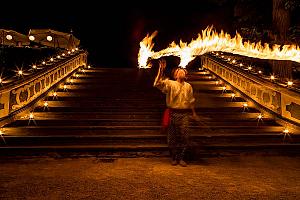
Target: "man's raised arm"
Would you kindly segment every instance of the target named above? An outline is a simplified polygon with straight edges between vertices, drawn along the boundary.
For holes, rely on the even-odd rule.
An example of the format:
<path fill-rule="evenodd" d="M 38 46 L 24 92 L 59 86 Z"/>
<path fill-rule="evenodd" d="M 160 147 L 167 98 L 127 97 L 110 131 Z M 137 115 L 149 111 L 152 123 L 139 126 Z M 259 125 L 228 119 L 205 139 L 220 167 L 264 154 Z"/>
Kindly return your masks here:
<path fill-rule="evenodd" d="M 156 87 L 160 85 L 162 80 L 164 70 L 165 70 L 166 65 L 166 61 L 163 59 L 161 60 L 159 60 L 159 66 L 158 73 L 155 79 L 153 86 Z"/>

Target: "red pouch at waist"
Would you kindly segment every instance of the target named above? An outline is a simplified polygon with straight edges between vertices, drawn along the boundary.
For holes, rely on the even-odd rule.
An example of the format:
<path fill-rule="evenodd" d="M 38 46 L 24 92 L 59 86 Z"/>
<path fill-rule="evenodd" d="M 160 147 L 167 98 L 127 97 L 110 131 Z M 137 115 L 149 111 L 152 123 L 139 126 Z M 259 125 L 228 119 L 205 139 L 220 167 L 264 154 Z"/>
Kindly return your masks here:
<path fill-rule="evenodd" d="M 165 110 L 163 114 L 162 122 L 162 126 L 165 128 L 169 126 L 170 120 L 170 109 L 168 108 L 166 109 Z"/>

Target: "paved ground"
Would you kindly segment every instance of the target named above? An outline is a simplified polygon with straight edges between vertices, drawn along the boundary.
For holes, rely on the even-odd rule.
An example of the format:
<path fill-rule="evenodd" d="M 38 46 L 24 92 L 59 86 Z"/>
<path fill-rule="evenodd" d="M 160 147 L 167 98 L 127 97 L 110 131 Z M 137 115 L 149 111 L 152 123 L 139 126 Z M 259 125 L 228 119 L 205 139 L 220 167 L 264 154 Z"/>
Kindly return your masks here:
<path fill-rule="evenodd" d="M 171 166 L 168 158 L 121 158 L 117 159 L 85 158 L 64 158 L 60 159 L 47 157 L 27 159 L 1 160 L 0 170 L 0 199 L 116 199 L 220 199 L 300 199 L 300 157 L 256 156 L 249 156 L 214 158 L 206 158 L 198 162 L 189 163 L 189 167 Z"/>

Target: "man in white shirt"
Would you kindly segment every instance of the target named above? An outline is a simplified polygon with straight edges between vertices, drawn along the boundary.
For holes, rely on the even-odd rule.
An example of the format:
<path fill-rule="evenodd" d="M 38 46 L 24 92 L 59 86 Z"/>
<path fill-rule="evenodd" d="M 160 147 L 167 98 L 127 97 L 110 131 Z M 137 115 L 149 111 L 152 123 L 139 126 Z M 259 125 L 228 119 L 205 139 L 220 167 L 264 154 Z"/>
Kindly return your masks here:
<path fill-rule="evenodd" d="M 163 73 L 166 66 L 166 61 L 162 59 L 159 62 L 159 68 L 158 73 L 154 82 L 154 87 L 156 87 L 166 94 L 166 103 L 169 110 L 170 108 L 170 121 L 168 129 L 168 144 L 170 152 L 172 159 L 172 165 L 180 164 L 182 166 L 187 166 L 186 162 L 184 161 L 184 157 L 186 150 L 189 146 L 189 130 L 188 130 L 190 114 L 192 113 L 192 118 L 198 119 L 197 115 L 194 108 L 195 99 L 193 95 L 193 88 L 189 83 L 185 82 L 187 71 L 182 68 L 177 68 L 174 72 L 174 77 L 175 81 L 167 79 L 163 77 Z"/>

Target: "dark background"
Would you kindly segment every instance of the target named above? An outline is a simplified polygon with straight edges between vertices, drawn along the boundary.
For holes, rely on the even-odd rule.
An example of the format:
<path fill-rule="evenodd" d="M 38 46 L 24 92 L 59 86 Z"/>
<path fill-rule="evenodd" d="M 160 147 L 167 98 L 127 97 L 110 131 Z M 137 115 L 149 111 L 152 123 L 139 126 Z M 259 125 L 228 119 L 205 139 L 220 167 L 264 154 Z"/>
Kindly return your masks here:
<path fill-rule="evenodd" d="M 154 40 L 156 44 L 154 50 L 166 48 L 173 40 L 179 42 L 180 38 L 187 42 L 196 37 L 198 33 L 209 25 L 213 25 L 218 30 L 222 29 L 233 34 L 236 28 L 234 12 L 234 7 L 237 1 L 215 0 L 187 0 L 178 2 L 176 1 L 140 1 L 136 2 L 100 1 L 83 1 L 79 2 L 57 1 L 45 2 L 47 1 L 15 3 L 17 2 L 4 2 L 1 6 L 0 20 L 1 28 L 16 30 L 27 35 L 30 28 L 48 28 L 64 32 L 70 32 L 71 29 L 74 35 L 81 40 L 81 46 L 89 51 L 89 61 L 94 65 L 102 67 L 137 67 L 137 55 L 139 47 L 139 43 L 147 34 L 157 30 L 158 34 Z M 272 17 L 272 0 L 256 1 L 255 6 L 248 8 L 260 13 L 261 18 L 260 21 L 254 23 L 270 24 Z"/>

